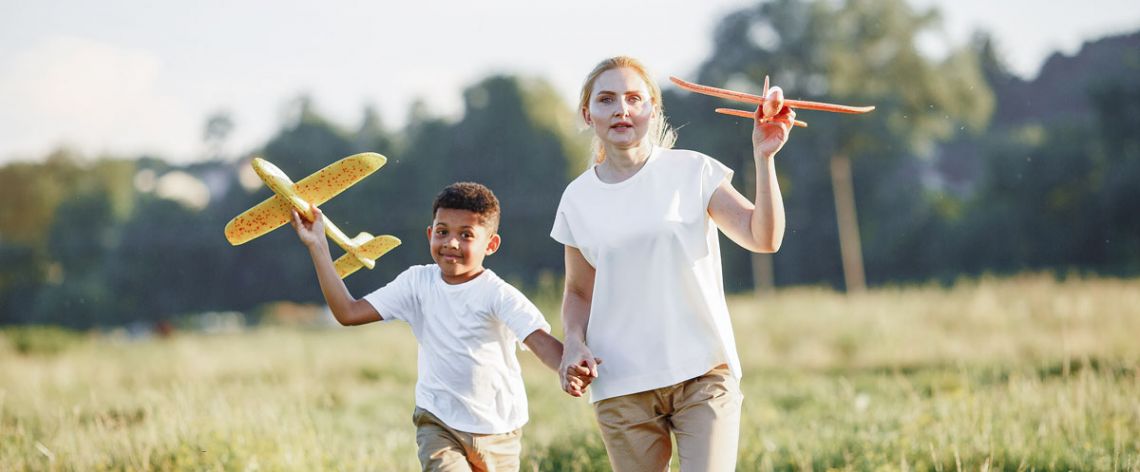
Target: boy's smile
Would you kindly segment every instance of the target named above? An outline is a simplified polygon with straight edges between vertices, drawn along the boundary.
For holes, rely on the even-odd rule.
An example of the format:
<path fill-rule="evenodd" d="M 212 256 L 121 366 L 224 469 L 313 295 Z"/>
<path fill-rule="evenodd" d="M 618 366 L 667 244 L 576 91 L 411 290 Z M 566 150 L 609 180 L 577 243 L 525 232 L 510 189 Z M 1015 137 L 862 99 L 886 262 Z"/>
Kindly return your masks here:
<path fill-rule="evenodd" d="M 449 284 L 460 284 L 475 278 L 483 272 L 483 259 L 497 250 L 501 241 L 499 234 L 490 234 L 490 230 L 485 226 L 477 213 L 467 210 L 438 208 L 432 226 L 427 229 L 432 257 L 441 270 L 444 281 Z"/>

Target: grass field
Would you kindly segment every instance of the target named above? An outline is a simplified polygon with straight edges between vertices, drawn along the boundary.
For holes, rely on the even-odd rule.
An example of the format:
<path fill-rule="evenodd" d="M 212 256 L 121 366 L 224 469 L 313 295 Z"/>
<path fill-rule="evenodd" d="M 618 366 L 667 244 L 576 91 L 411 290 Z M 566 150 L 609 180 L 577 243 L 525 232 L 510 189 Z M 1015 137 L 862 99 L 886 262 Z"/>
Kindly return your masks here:
<path fill-rule="evenodd" d="M 949 288 L 931 285 L 876 289 L 850 298 L 825 289 L 793 288 L 759 299 L 738 296 L 730 300 L 744 371 L 745 401 L 738 470 L 1140 470 L 1140 280 L 1055 278 L 1035 275 L 1006 279 L 964 280 Z M 0 470 L 418 470 L 411 419 L 416 347 L 406 324 L 314 329 L 263 327 L 240 334 L 214 335 L 178 333 L 173 338 L 127 341 L 117 337 L 6 329 L 0 339 Z M 546 371 L 529 353 L 521 352 L 531 403 L 531 422 L 524 428 L 524 470 L 609 470 L 589 405 L 560 393 L 554 372 Z M 543 308 L 556 319 L 555 302 L 547 297 Z"/>

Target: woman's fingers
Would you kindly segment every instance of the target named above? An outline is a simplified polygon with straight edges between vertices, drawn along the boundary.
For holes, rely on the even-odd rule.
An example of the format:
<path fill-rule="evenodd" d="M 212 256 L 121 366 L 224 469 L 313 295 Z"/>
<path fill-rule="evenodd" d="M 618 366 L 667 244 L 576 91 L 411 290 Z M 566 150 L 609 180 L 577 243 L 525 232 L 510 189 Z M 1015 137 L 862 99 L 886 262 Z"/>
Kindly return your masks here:
<path fill-rule="evenodd" d="M 764 102 L 761 107 L 765 118 L 773 118 L 784 109 L 784 95 L 781 88 L 778 86 L 773 86 L 768 91 Z"/>

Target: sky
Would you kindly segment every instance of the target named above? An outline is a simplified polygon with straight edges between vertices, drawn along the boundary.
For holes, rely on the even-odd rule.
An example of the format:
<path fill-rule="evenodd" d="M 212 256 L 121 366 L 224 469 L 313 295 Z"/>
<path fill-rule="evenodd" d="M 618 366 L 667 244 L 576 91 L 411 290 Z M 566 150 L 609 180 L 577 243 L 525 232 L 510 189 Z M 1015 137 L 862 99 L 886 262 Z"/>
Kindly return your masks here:
<path fill-rule="evenodd" d="M 548 79 L 571 104 L 585 75 L 602 58 L 623 53 L 640 58 L 662 79 L 669 75 L 691 76 L 712 51 L 712 33 L 723 15 L 755 3 L 742 0 L 702 0 L 537 2 L 521 0 L 391 2 L 335 0 L 308 2 L 276 0 L 166 2 L 149 0 L 0 0 L 0 163 L 37 160 L 63 145 L 86 156 L 112 155 L 130 157 L 147 154 L 175 162 L 191 162 L 207 155 L 202 133 L 208 115 L 225 111 L 236 124 L 226 148 L 230 153 L 246 152 L 263 143 L 280 128 L 287 102 L 305 93 L 313 99 L 318 112 L 347 127 L 358 126 L 365 105 L 375 106 L 389 130 L 399 128 L 412 102 L 422 100 L 433 115 L 456 116 L 461 110 L 461 90 L 496 72 Z M 906 0 L 916 9 L 939 8 L 944 31 L 929 38 L 927 49 L 963 45 L 977 29 L 989 30 L 1014 74 L 1031 79 L 1048 56 L 1055 52 L 1074 54 L 1085 40 L 1140 30 L 1140 5 L 1133 0 L 1089 0 L 1062 8 L 1031 0 Z"/>

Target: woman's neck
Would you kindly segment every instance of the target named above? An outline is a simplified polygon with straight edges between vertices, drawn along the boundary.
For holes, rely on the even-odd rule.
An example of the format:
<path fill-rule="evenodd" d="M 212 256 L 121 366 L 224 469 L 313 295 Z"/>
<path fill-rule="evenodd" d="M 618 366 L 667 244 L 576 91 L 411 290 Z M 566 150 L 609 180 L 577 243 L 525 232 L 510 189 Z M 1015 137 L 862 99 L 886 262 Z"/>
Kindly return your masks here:
<path fill-rule="evenodd" d="M 605 183 L 614 183 L 623 181 L 633 176 L 643 167 L 650 157 L 653 147 L 649 140 L 644 140 L 636 146 L 624 149 L 606 146 L 605 153 L 605 160 L 595 168 L 598 175 Z"/>

